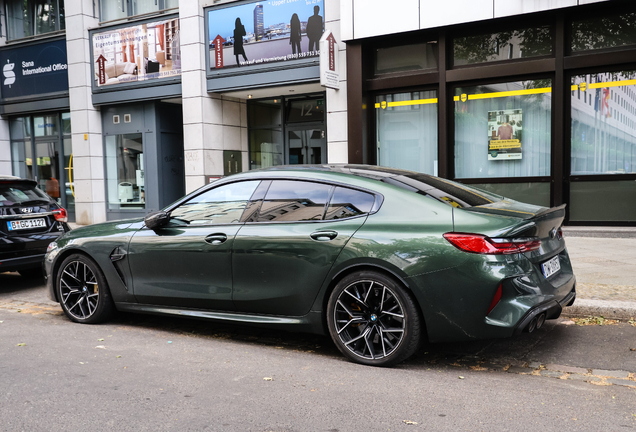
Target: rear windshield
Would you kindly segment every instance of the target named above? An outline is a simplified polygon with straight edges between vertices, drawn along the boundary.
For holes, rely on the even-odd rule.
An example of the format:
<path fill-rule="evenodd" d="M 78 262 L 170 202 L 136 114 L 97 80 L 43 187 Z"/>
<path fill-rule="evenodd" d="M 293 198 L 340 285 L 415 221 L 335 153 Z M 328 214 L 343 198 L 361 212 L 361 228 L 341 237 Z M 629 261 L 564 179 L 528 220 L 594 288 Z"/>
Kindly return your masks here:
<path fill-rule="evenodd" d="M 19 183 L 0 183 L 0 207 L 18 205 L 31 201 L 48 201 L 51 199 L 44 192 L 28 183 Z"/>
<path fill-rule="evenodd" d="M 487 205 L 496 202 L 501 201 L 502 197 L 473 187 L 448 180 L 424 174 L 414 173 L 410 173 L 384 178 L 381 181 L 398 186 L 440 201 L 457 208 L 469 208 L 475 206 Z"/>

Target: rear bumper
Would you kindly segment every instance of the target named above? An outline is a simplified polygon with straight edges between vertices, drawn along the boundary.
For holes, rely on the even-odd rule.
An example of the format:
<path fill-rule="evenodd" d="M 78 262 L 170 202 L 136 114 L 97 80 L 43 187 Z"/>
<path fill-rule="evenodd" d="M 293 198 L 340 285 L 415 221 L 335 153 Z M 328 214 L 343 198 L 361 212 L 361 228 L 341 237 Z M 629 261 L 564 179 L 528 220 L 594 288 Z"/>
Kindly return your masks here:
<path fill-rule="evenodd" d="M 563 307 L 571 306 L 574 302 L 576 297 L 576 291 L 574 286 L 569 294 L 561 300 L 552 300 L 543 304 L 536 306 L 529 310 L 523 318 L 517 324 L 514 329 L 514 335 L 517 335 L 523 332 L 534 318 L 544 313 L 546 314 L 546 319 L 557 319 L 561 314 Z"/>
<path fill-rule="evenodd" d="M 44 259 L 44 252 L 39 254 L 29 255 L 16 258 L 2 259 L 0 257 L 0 272 L 4 272 L 15 271 L 32 268 L 42 267 Z"/>

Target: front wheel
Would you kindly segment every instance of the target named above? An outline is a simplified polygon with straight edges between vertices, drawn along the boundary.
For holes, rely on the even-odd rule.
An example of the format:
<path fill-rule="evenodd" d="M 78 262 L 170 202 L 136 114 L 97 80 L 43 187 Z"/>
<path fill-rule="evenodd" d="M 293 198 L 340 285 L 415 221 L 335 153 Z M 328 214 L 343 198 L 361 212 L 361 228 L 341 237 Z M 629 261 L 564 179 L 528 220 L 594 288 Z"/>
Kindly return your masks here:
<path fill-rule="evenodd" d="M 330 334 L 339 350 L 350 359 L 361 364 L 380 366 L 389 366 L 400 362 L 411 356 L 417 349 L 420 340 L 421 322 L 418 310 L 410 294 L 397 282 L 382 274 L 370 271 L 360 271 L 347 276 L 337 284 L 329 299 L 327 310 L 327 321 Z"/>
<path fill-rule="evenodd" d="M 64 313 L 74 322 L 92 324 L 107 321 L 113 314 L 115 309 L 105 278 L 98 265 L 92 259 L 80 254 L 73 254 L 66 258 L 60 266 L 55 280 L 56 284 L 58 297 Z"/>

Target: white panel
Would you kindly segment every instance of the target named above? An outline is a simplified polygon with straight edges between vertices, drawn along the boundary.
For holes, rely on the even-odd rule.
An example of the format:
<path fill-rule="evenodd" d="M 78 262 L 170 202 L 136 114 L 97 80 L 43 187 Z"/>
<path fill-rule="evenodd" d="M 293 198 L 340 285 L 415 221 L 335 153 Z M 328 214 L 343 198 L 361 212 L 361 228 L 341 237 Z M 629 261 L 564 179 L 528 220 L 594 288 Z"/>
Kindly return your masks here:
<path fill-rule="evenodd" d="M 11 163 L 7 161 L 0 161 L 0 175 L 12 175 L 12 170 Z"/>
<path fill-rule="evenodd" d="M 325 22 L 335 21 L 340 19 L 340 0 L 325 0 L 324 5 L 325 11 Z"/>
<path fill-rule="evenodd" d="M 354 0 L 354 35 L 355 39 L 380 35 L 406 32 L 419 29 L 419 0 L 395 0 L 391 1 L 383 0 Z M 344 31 L 342 37 L 345 37 Z"/>
<path fill-rule="evenodd" d="M 342 40 L 350 40 L 354 38 L 353 31 L 353 0 L 340 0 L 340 16 L 341 36 Z"/>
<path fill-rule="evenodd" d="M 493 18 L 493 0 L 420 0 L 421 6 L 420 8 L 421 20 L 420 28 L 422 29 L 482 20 Z"/>
<path fill-rule="evenodd" d="M 502 17 L 547 10 L 565 7 L 577 6 L 577 0 L 495 0 L 495 17 Z"/>
<path fill-rule="evenodd" d="M 328 141 L 347 141 L 348 137 L 347 122 L 347 111 L 343 112 L 332 112 L 327 114 L 327 119 Z"/>
<path fill-rule="evenodd" d="M 348 144 L 345 140 L 345 142 L 328 142 L 328 164 L 343 163 L 348 163 Z"/>

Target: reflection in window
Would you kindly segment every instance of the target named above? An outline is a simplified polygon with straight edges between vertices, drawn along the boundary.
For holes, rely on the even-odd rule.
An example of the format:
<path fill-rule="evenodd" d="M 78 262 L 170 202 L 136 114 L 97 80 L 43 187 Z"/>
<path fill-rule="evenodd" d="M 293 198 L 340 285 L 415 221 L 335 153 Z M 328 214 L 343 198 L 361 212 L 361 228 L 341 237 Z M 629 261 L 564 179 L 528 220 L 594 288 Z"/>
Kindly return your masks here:
<path fill-rule="evenodd" d="M 460 88 L 456 88 L 455 105 L 455 178 L 550 176 L 551 150 L 551 79 L 520 82 L 512 82 Z"/>
<path fill-rule="evenodd" d="M 380 48 L 376 50 L 375 74 L 381 74 L 408 71 L 433 70 L 437 69 L 438 46 L 436 41 L 432 42 L 384 48 Z"/>
<path fill-rule="evenodd" d="M 373 195 L 365 192 L 339 187 L 337 187 L 330 202 L 324 220 L 342 219 L 368 213 L 372 209 L 375 199 Z"/>
<path fill-rule="evenodd" d="M 141 132 L 136 134 L 128 134 L 105 136 L 106 175 L 109 209 L 145 209 L 144 170 L 144 158 L 142 136 Z"/>
<path fill-rule="evenodd" d="M 65 29 L 65 25 L 64 0 L 10 0 L 5 2 L 6 7 L 7 37 L 11 40 L 52 32 Z"/>
<path fill-rule="evenodd" d="M 200 224 L 215 224 L 238 223 L 245 208 L 250 198 L 254 192 L 260 181 L 244 181 L 220 186 L 198 195 L 175 209 L 170 214 L 171 218 L 177 219 L 193 225 Z"/>
<path fill-rule="evenodd" d="M 552 52 L 553 42 L 552 29 L 548 26 L 522 29 L 480 35 L 455 38 L 453 46 L 454 54 L 454 65 L 463 65 L 523 58 L 550 55 Z"/>
<path fill-rule="evenodd" d="M 377 130 L 377 165 L 382 166 L 403 169 L 437 175 L 437 108 L 437 91 L 421 91 L 377 96 L 375 105 Z"/>
<path fill-rule="evenodd" d="M 35 137 L 51 136 L 52 135 L 57 136 L 59 133 L 59 117 L 58 113 L 53 115 L 43 116 L 38 116 L 34 117 L 34 132 Z"/>
<path fill-rule="evenodd" d="M 322 184 L 299 181 L 280 181 L 274 181 L 269 189 L 261 207 L 259 215 L 258 222 L 282 222 L 299 221 L 322 220 L 326 205 L 333 186 Z"/>
<path fill-rule="evenodd" d="M 178 0 L 100 0 L 100 20 L 103 22 L 123 18 L 130 16 L 155 12 L 160 10 L 178 7 Z"/>
<path fill-rule="evenodd" d="M 620 14 L 575 21 L 572 24 L 572 41 L 571 48 L 573 52 L 599 49 L 614 48 L 636 44 L 636 12 L 624 12 Z"/>
<path fill-rule="evenodd" d="M 597 174 L 613 174 L 636 173 L 636 87 L 631 80 L 636 79 L 636 71 L 621 71 L 623 72 L 589 74 L 572 77 L 571 105 L 572 109 L 571 118 L 571 175 Z"/>

